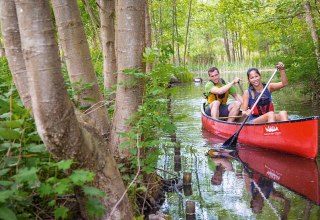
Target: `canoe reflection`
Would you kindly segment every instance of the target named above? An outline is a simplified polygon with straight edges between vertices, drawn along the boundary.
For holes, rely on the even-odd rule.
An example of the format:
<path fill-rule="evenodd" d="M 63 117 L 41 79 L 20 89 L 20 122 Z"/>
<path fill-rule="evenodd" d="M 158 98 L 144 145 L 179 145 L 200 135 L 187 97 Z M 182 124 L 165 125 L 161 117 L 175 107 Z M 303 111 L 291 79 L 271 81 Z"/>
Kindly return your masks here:
<path fill-rule="evenodd" d="M 318 165 L 316 161 L 291 155 L 282 154 L 281 153 L 258 149 L 248 149 L 244 147 L 240 147 L 238 150 L 238 155 L 240 159 L 252 173 L 252 178 L 257 182 L 262 182 L 262 184 L 268 191 L 272 187 L 270 182 L 275 182 L 291 190 L 292 191 L 301 195 L 318 205 L 320 204 L 319 176 Z M 265 192 L 266 196 L 270 192 Z"/>
<path fill-rule="evenodd" d="M 247 190 L 253 196 L 250 203 L 253 213 L 259 213 L 264 205 L 262 199 L 265 201 L 270 198 L 282 201 L 284 205 L 283 215 L 284 214 L 290 209 L 290 203 L 284 195 L 276 190 L 273 186 L 275 182 L 319 206 L 320 204 L 320 193 L 319 170 L 319 165 L 316 160 L 309 159 L 288 154 L 258 148 L 246 147 L 242 145 L 238 146 L 236 155 L 231 155 L 227 153 L 223 153 L 222 159 L 213 159 L 217 167 L 221 164 L 224 159 L 224 170 L 228 170 L 225 164 L 233 159 L 241 162 L 244 168 L 244 175 L 243 175 Z M 206 139 L 209 146 L 215 146 L 224 142 L 225 140 L 208 132 L 203 131 L 203 137 Z M 219 170 L 217 169 L 217 173 L 212 176 L 212 184 L 218 184 L 219 176 Z M 261 198 L 262 194 L 266 198 Z"/>

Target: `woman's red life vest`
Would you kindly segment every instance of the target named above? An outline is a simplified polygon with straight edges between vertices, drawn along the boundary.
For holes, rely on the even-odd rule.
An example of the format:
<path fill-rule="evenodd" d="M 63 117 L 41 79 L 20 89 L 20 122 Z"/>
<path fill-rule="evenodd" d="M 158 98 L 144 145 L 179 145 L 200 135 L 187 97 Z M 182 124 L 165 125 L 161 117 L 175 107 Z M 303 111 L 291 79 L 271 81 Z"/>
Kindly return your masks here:
<path fill-rule="evenodd" d="M 255 107 L 252 112 L 252 115 L 257 116 L 259 116 L 264 114 L 270 111 L 274 111 L 274 106 L 272 102 L 272 99 L 270 91 L 267 88 L 264 93 L 261 97 L 259 101 Z M 248 88 L 249 96 L 249 108 L 251 108 L 254 104 L 256 100 L 260 94 L 252 87 L 250 86 L 249 90 Z M 266 84 L 262 85 L 265 86 L 265 85 Z"/>

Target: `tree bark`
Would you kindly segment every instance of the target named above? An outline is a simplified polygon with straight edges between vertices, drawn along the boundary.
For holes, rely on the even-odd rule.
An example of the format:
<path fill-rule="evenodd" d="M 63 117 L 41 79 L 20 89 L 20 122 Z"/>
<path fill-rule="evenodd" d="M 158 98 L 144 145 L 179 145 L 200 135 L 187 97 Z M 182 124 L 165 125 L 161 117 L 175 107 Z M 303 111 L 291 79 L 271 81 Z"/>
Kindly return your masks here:
<path fill-rule="evenodd" d="M 5 47 L 6 49 L 6 54 L 8 61 L 10 70 L 13 76 L 14 82 L 20 97 L 24 105 L 27 109 L 31 108 L 31 100 L 28 83 L 28 78 L 24 59 L 22 54 L 20 36 L 17 17 L 16 9 L 15 5 L 14 0 L 0 0 L 1 29 Z"/>
<path fill-rule="evenodd" d="M 171 43 L 173 51 L 172 58 L 174 64 L 176 60 L 175 55 L 175 9 L 174 11 L 175 7 L 175 0 L 172 0 L 172 15 L 171 22 L 172 20 L 171 25 Z"/>
<path fill-rule="evenodd" d="M 174 13 L 175 33 L 177 34 L 175 34 L 177 38 L 179 37 L 178 26 L 177 17 L 176 8 L 176 4 L 174 7 Z M 178 66 L 180 66 L 181 61 L 180 50 L 180 45 L 178 41 L 176 43 L 177 58 L 178 62 Z"/>
<path fill-rule="evenodd" d="M 117 18 L 116 39 L 117 58 L 118 76 L 118 83 L 116 97 L 115 110 L 110 143 L 114 154 L 122 158 L 130 157 L 128 149 L 121 149 L 117 147 L 127 139 L 121 136 L 117 133 L 127 133 L 130 129 L 130 125 L 126 124 L 127 120 L 136 112 L 138 107 L 141 103 L 144 83 L 140 80 L 122 72 L 127 69 L 138 69 L 142 72 L 144 70 L 143 59 L 143 53 L 145 46 L 145 17 L 143 16 L 145 12 L 145 0 L 119 0 L 116 9 Z"/>
<path fill-rule="evenodd" d="M 221 27 L 223 28 L 223 32 L 224 46 L 226 51 L 227 57 L 228 62 L 231 62 L 230 48 L 228 36 L 228 31 L 225 25 L 225 24 Z"/>
<path fill-rule="evenodd" d="M 184 54 L 183 61 L 184 67 L 186 64 L 186 57 L 188 45 L 188 40 L 189 30 L 190 24 L 191 14 L 192 0 L 190 0 L 189 7 L 188 18 L 186 30 L 185 43 L 184 50 Z"/>
<path fill-rule="evenodd" d="M 101 37 L 103 53 L 103 67 L 104 85 L 106 90 L 111 90 L 112 86 L 117 84 L 117 69 L 116 65 L 115 42 L 115 21 L 114 23 L 115 15 L 115 0 L 100 0 L 99 9 L 100 16 L 101 22 Z"/>
<path fill-rule="evenodd" d="M 62 46 L 63 51 L 65 54 L 65 58 L 69 76 L 72 83 L 80 83 L 81 85 L 90 83 L 94 86 L 85 89 L 75 86 L 74 89 L 80 92 L 78 96 L 79 102 L 82 106 L 88 108 L 88 115 L 94 120 L 97 127 L 101 134 L 106 135 L 109 131 L 109 121 L 106 110 L 104 106 L 104 101 L 101 93 L 99 87 L 91 59 L 89 48 L 86 38 L 84 28 L 82 23 L 78 6 L 76 0 L 71 0 L 67 1 L 63 0 L 53 0 L 52 3 L 58 31 L 59 40 Z"/>
<path fill-rule="evenodd" d="M 101 218 L 106 220 L 110 210 L 119 199 L 125 191 L 123 183 L 115 162 L 106 147 L 104 140 L 95 128 L 84 122 L 79 123 L 77 119 L 73 106 L 68 96 L 61 69 L 58 47 L 55 37 L 55 33 L 53 29 L 49 5 L 49 1 L 39 0 L 16 0 L 17 13 L 20 30 L 22 45 L 22 49 L 25 60 L 26 66 L 30 79 L 30 92 L 32 95 L 32 103 L 37 130 L 45 145 L 57 160 L 66 159 L 73 159 L 80 168 L 86 168 L 96 173 L 96 177 L 93 184 L 108 194 L 102 202 L 108 212 Z M 109 219 L 134 219 L 128 198 L 126 195 Z"/>
<path fill-rule="evenodd" d="M 153 30 L 154 36 L 155 44 L 157 47 L 159 43 L 157 31 L 157 27 L 155 17 L 154 11 L 152 5 L 152 0 L 150 0 L 151 10 L 151 19 L 153 26 Z"/>
<path fill-rule="evenodd" d="M 152 48 L 152 36 L 151 23 L 149 13 L 149 5 L 148 0 L 146 0 L 145 9 L 145 37 L 146 47 Z M 151 72 L 152 68 L 152 63 L 147 63 L 146 66 L 146 72 L 147 74 Z"/>
<path fill-rule="evenodd" d="M 306 21 L 309 27 L 313 41 L 315 49 L 315 53 L 317 62 L 318 69 L 318 73 L 320 73 L 320 56 L 319 39 L 319 35 L 318 35 L 316 26 L 312 15 L 312 11 L 311 6 L 309 1 L 306 1 L 305 5 L 304 5 L 306 16 Z"/>

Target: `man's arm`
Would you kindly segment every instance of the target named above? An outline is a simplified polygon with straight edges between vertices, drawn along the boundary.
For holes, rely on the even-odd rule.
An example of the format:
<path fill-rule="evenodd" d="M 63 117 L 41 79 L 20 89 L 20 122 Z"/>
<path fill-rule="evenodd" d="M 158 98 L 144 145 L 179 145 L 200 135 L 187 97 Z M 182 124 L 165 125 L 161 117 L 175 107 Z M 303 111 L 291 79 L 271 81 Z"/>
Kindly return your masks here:
<path fill-rule="evenodd" d="M 240 79 L 236 77 L 233 81 L 219 88 L 217 87 L 216 86 L 211 89 L 210 92 L 214 94 L 218 94 L 218 95 L 226 93 L 231 87 L 240 81 Z"/>

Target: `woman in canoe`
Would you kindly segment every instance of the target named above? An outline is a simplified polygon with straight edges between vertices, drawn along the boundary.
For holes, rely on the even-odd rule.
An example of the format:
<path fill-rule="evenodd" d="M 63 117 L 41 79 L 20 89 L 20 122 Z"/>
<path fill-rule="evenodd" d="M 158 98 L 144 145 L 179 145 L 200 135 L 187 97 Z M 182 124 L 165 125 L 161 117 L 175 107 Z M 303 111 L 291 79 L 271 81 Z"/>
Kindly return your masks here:
<path fill-rule="evenodd" d="M 288 120 L 288 115 L 286 111 L 280 111 L 279 113 L 275 113 L 272 101 L 271 93 L 280 89 L 288 85 L 288 81 L 286 75 L 283 63 L 279 62 L 277 65 L 278 71 L 279 69 L 281 81 L 276 83 L 270 83 L 264 93 L 261 97 L 258 103 L 253 110 L 249 118 L 249 123 L 259 123 L 280 121 L 284 121 Z M 247 72 L 247 77 L 250 85 L 248 89 L 244 92 L 242 110 L 243 108 L 243 114 L 250 115 L 250 108 L 252 107 L 264 88 L 265 84 L 262 83 L 261 78 L 261 74 L 257 68 L 250 68 Z"/>

